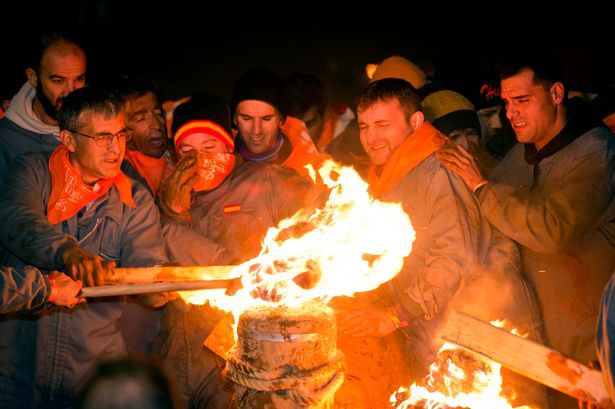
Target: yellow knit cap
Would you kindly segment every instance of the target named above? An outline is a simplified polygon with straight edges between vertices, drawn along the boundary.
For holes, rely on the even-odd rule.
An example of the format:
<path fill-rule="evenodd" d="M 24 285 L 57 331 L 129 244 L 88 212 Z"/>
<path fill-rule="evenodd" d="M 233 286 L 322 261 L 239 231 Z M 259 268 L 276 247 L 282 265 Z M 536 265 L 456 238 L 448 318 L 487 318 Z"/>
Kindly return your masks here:
<path fill-rule="evenodd" d="M 428 95 L 421 103 L 423 112 L 426 120 L 432 123 L 437 119 L 440 118 L 449 113 L 462 110 L 467 110 L 474 111 L 474 106 L 469 100 L 462 95 L 454 91 L 448 90 L 441 90 Z"/>
<path fill-rule="evenodd" d="M 421 104 L 425 119 L 441 132 L 446 135 L 450 135 L 455 130 L 469 128 L 474 128 L 480 137 L 481 131 L 481 126 L 476 112 L 471 102 L 459 93 L 449 90 L 441 90 L 433 93 L 424 98 Z"/>
<path fill-rule="evenodd" d="M 426 75 L 418 66 L 403 57 L 397 56 L 392 56 L 382 61 L 379 65 L 378 65 L 370 78 L 370 82 L 386 78 L 396 78 L 405 80 L 412 84 L 417 89 L 426 84 Z M 373 64 L 367 64 L 369 65 L 373 66 Z"/>

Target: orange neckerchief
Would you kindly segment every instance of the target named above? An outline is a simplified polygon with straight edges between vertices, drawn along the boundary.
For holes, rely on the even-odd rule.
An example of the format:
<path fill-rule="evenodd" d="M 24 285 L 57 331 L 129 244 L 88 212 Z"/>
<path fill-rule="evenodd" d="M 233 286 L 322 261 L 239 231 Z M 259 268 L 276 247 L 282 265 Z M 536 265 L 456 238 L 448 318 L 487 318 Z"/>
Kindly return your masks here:
<path fill-rule="evenodd" d="M 615 132 L 615 112 L 613 113 L 612 113 L 603 118 L 603 121 L 606 126 L 613 132 Z"/>
<path fill-rule="evenodd" d="M 135 207 L 132 196 L 130 179 L 120 171 L 116 177 L 100 180 L 93 186 L 89 186 L 82 182 L 81 176 L 69 161 L 69 150 L 61 143 L 52 154 L 49 161 L 49 168 L 51 175 L 51 192 L 47 208 L 47 218 L 53 225 L 73 217 L 81 209 L 103 195 L 115 184 L 119 192 L 121 200 L 124 204 Z"/>
<path fill-rule="evenodd" d="M 292 151 L 288 158 L 280 165 L 293 169 L 303 176 L 309 177 L 309 172 L 304 167 L 310 163 L 316 171 L 328 156 L 319 152 L 313 142 L 308 133 L 304 121 L 288 116 L 281 127 L 282 133 L 287 137 L 290 142 L 292 147 Z"/>
<path fill-rule="evenodd" d="M 406 174 L 429 156 L 441 148 L 447 142 L 447 138 L 430 124 L 426 122 L 413 133 L 396 149 L 385 163 L 379 176 L 378 176 L 376 167 L 372 165 L 369 170 L 368 177 L 368 183 L 373 197 L 378 198 L 383 194 L 395 187 Z"/>
<path fill-rule="evenodd" d="M 194 191 L 212 190 L 218 186 L 230 173 L 235 165 L 236 157 L 234 153 L 225 153 L 199 152 L 197 158 L 197 174 L 198 176 L 193 187 Z"/>
<path fill-rule="evenodd" d="M 166 154 L 160 158 L 151 157 L 136 150 L 125 149 L 125 158 L 147 182 L 154 193 L 157 193 L 160 187 L 162 180 L 169 174 L 172 167 L 168 166 L 170 165 Z"/>

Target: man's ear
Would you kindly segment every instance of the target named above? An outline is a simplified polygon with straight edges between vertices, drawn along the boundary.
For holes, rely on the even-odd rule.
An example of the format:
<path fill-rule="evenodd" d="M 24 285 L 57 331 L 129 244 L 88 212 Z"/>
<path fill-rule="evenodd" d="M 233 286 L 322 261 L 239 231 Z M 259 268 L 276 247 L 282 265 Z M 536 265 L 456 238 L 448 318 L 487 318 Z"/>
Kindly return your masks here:
<path fill-rule="evenodd" d="M 77 145 L 77 141 L 74 135 L 70 131 L 66 130 L 62 130 L 61 132 L 60 130 L 60 139 L 63 145 L 72 153 L 76 151 Z"/>
<path fill-rule="evenodd" d="M 564 98 L 564 94 L 565 90 L 564 86 L 561 82 L 557 82 L 551 87 L 550 91 L 550 95 L 555 105 L 561 104 L 563 102 Z"/>
<path fill-rule="evenodd" d="M 29 67 L 27 68 L 26 69 L 26 74 L 28 82 L 34 87 L 36 88 L 36 87 L 38 83 L 38 76 L 35 70 Z"/>
<path fill-rule="evenodd" d="M 411 115 L 410 120 L 410 124 L 413 130 L 413 132 L 417 130 L 424 122 L 424 116 L 423 112 L 419 111 L 416 111 Z"/>

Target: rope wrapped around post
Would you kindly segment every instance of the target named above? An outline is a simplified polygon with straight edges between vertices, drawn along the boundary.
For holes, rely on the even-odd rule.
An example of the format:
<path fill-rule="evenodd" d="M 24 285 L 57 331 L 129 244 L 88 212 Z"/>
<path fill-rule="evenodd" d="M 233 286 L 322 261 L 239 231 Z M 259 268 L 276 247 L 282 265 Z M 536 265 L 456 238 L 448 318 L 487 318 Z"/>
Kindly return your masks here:
<path fill-rule="evenodd" d="M 292 366 L 285 365 L 274 370 L 264 370 L 252 367 L 249 363 L 239 360 L 231 353 L 224 371 L 225 376 L 236 383 L 252 390 L 273 392 L 274 391 L 285 391 L 290 398 L 299 405 L 311 405 L 331 398 L 344 381 L 345 363 L 343 353 L 337 349 L 335 358 L 326 364 L 308 371 L 302 371 Z"/>

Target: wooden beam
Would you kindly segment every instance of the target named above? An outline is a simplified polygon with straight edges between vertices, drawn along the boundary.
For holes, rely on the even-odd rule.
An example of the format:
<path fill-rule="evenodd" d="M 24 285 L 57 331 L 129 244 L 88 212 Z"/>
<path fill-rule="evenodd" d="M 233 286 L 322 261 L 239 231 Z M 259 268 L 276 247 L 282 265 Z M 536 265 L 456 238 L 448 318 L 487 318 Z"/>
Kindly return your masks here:
<path fill-rule="evenodd" d="M 168 281 L 182 281 L 193 280 L 216 279 L 226 279 L 231 277 L 231 271 L 237 266 L 160 266 L 156 267 L 141 267 L 117 268 L 110 274 L 106 277 L 106 281 L 112 283 L 148 283 Z"/>
<path fill-rule="evenodd" d="M 566 357 L 556 351 L 532 341 L 516 336 L 505 330 L 496 327 L 461 312 L 453 311 L 444 328 L 442 339 L 472 353 L 482 359 L 486 358 L 499 363 L 516 372 L 577 399 L 592 398 L 601 405 L 606 406 L 610 400 L 600 371 L 592 369 Z"/>
<path fill-rule="evenodd" d="M 104 297 L 152 293 L 158 292 L 179 291 L 189 291 L 211 289 L 226 289 L 229 295 L 233 295 L 241 286 L 241 277 L 233 279 L 209 280 L 192 280 L 176 282 L 165 281 L 161 282 L 146 283 L 115 284 L 93 287 L 83 287 L 79 296 L 86 297 Z"/>

